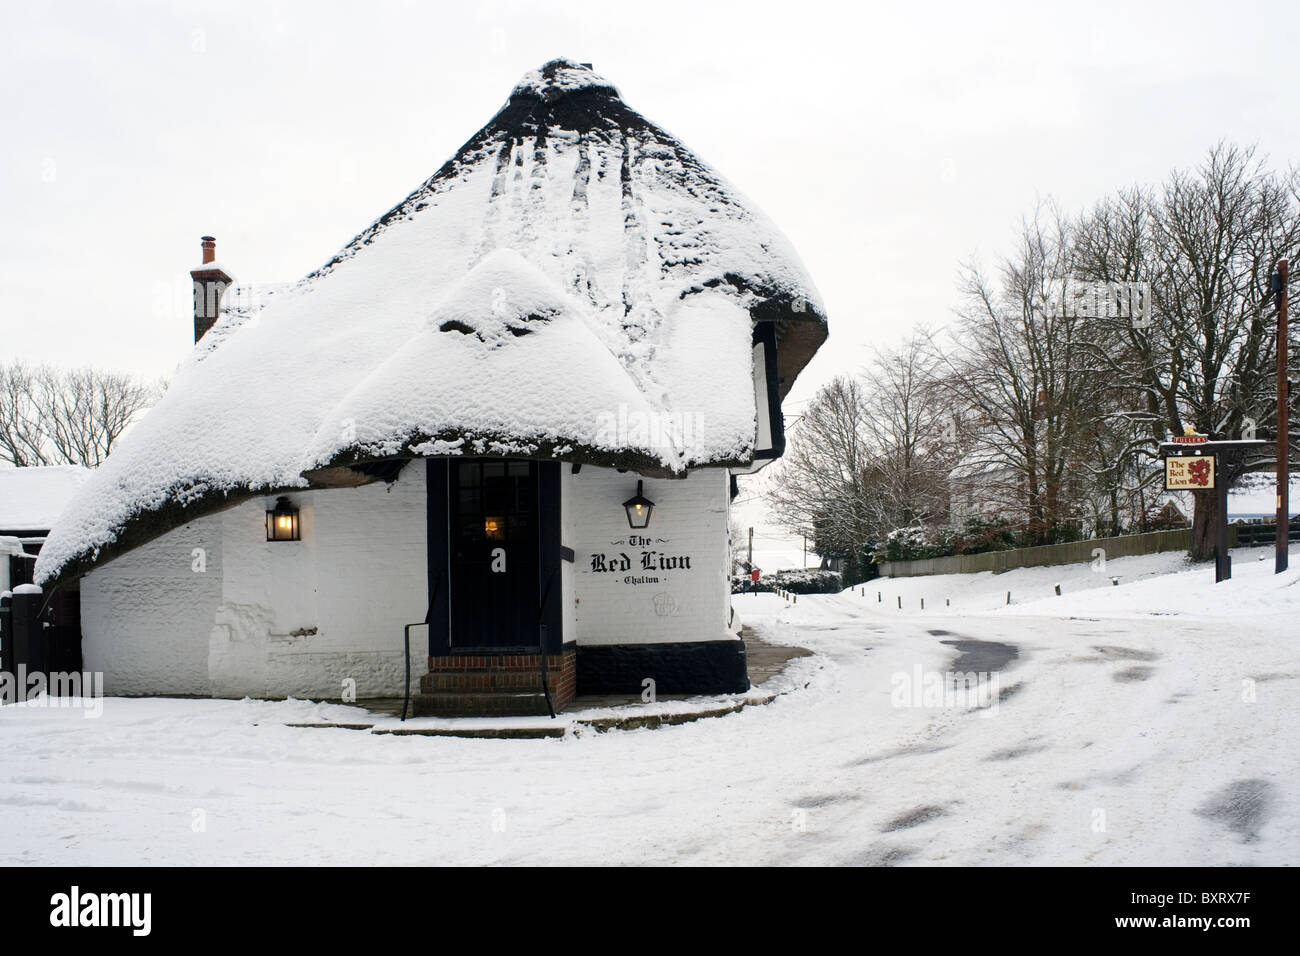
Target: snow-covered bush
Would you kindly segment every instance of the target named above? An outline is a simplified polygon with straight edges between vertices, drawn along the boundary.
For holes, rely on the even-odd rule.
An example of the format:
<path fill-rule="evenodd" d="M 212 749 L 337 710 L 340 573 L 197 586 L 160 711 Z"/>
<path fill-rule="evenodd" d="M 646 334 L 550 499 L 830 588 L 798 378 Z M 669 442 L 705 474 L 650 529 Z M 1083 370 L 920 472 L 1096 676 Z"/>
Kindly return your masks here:
<path fill-rule="evenodd" d="M 781 571 L 768 575 L 763 575 L 757 583 L 753 584 L 747 577 L 737 576 L 732 579 L 732 593 L 741 593 L 753 590 L 764 592 L 784 591 L 801 594 L 837 593 L 844 588 L 842 577 L 838 572 L 816 569 L 794 569 Z"/>
<path fill-rule="evenodd" d="M 960 526 L 927 527 L 918 525 L 892 530 L 874 551 L 875 562 L 920 560 L 963 554 L 972 554 L 1013 549 L 1024 545 L 1023 537 L 1007 519 L 1000 517 L 971 516 L 965 519 Z"/>

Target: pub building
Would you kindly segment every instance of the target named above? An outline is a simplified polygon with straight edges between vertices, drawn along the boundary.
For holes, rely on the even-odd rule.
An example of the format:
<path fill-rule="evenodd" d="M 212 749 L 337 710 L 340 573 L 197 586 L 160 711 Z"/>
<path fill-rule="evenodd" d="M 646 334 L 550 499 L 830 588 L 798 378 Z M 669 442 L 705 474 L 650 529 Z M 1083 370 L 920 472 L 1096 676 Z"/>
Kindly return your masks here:
<path fill-rule="evenodd" d="M 79 586 L 85 668 L 104 673 L 106 694 L 330 699 L 411 697 L 413 714 L 546 714 L 582 694 L 640 693 L 649 678 L 659 693 L 736 693 L 748 689 L 744 647 L 730 609 L 728 509 L 739 476 L 779 457 L 784 443 L 780 402 L 828 334 L 823 306 L 795 251 L 767 219 L 673 136 L 638 114 L 588 65 L 558 59 L 525 76 L 493 119 L 428 180 L 300 282 L 263 294 L 236 285 L 205 235 L 195 285 L 194 345 L 166 394 L 74 496 L 44 544 L 35 579 L 46 590 Z"/>

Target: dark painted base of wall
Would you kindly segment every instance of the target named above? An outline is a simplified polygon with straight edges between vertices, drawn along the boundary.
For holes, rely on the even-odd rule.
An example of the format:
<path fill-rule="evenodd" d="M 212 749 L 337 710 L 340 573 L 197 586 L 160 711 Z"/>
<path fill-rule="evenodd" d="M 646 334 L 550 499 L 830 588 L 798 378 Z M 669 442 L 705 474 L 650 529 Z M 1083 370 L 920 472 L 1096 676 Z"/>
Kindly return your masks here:
<path fill-rule="evenodd" d="M 579 695 L 608 694 L 640 694 L 645 678 L 653 678 L 657 694 L 709 694 L 742 693 L 750 689 L 744 643 L 741 639 L 699 642 L 596 646 L 579 646 L 577 657 L 577 689 Z"/>

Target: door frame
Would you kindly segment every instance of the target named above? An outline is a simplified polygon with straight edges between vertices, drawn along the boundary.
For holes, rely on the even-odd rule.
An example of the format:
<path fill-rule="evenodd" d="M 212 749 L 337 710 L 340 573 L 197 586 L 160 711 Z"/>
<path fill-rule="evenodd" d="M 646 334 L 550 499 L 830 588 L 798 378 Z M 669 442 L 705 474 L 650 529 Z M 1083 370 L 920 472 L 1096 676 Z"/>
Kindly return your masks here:
<path fill-rule="evenodd" d="M 547 654 L 560 654 L 563 644 L 561 539 L 560 462 L 537 460 L 538 585 L 541 607 L 538 642 L 528 646 L 479 648 L 454 646 L 451 641 L 451 603 L 450 582 L 452 517 L 451 513 L 450 458 L 427 458 L 426 463 L 427 505 L 427 587 L 430 658 L 458 655 L 488 656 L 501 654 L 538 653 L 544 649 Z"/>

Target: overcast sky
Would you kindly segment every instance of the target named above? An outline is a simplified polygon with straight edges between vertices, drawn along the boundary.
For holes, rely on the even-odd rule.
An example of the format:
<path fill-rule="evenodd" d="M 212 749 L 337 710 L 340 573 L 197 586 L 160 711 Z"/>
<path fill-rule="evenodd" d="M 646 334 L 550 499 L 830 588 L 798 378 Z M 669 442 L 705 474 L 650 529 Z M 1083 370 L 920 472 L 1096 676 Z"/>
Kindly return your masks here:
<path fill-rule="evenodd" d="M 199 260 L 199 235 L 216 235 L 220 261 L 243 283 L 301 278 L 426 178 L 496 112 L 521 74 L 559 55 L 594 64 L 631 106 L 678 136 L 772 217 L 797 247 L 829 307 L 831 340 L 798 383 L 793 407 L 829 376 L 862 365 L 869 344 L 896 341 L 912 324 L 950 321 L 958 266 L 975 253 L 987 262 L 1009 247 L 1017 222 L 1040 197 L 1053 196 L 1073 211 L 1120 186 L 1160 180 L 1171 167 L 1193 165 L 1218 139 L 1257 144 L 1279 168 L 1300 159 L 1296 98 L 1297 9 L 1281 3 L 1060 4 L 960 3 L 853 4 L 496 2 L 39 3 L 4 0 L 5 41 L 0 63 L 0 358 L 100 365 L 154 376 L 170 374 L 193 341 L 188 272 Z"/>

